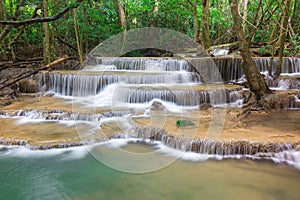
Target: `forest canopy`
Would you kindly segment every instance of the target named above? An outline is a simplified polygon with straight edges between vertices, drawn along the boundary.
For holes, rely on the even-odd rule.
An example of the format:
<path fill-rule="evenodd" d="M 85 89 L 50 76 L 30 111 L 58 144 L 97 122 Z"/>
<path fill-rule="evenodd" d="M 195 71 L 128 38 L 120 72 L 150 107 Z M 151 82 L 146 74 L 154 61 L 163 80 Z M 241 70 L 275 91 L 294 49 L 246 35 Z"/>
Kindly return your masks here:
<path fill-rule="evenodd" d="M 46 64 L 64 55 L 77 56 L 82 60 L 84 56 L 100 43 L 108 38 L 125 30 L 147 27 L 157 27 L 168 28 L 182 33 L 194 39 L 208 49 L 213 46 L 238 42 L 234 32 L 234 25 L 228 0 L 119 0 L 79 0 L 75 1 L 49 0 L 0 0 L 0 50 L 1 60 L 10 60 L 15 61 L 33 58 L 42 58 Z M 295 0 L 239 0 L 239 13 L 243 21 L 243 27 L 250 46 L 258 46 L 258 53 L 264 56 L 278 55 L 280 50 L 280 40 L 284 40 L 284 56 L 299 56 L 300 45 L 299 41 L 300 23 L 298 19 L 300 15 L 299 2 Z M 286 29 L 282 28 L 285 22 L 286 18 Z M 285 34 L 285 38 L 280 37 Z"/>

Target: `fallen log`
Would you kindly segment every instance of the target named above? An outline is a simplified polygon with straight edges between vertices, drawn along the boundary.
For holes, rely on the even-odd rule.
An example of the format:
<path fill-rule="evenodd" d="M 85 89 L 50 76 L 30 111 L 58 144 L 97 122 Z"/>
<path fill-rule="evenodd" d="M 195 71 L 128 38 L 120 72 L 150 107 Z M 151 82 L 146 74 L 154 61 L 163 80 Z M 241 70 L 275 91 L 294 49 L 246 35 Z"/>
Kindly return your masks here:
<path fill-rule="evenodd" d="M 65 61 L 69 59 L 69 57 L 63 57 L 61 58 L 60 58 L 46 65 L 34 70 L 18 76 L 16 77 L 11 81 L 10 82 L 8 81 L 1 86 L 0 85 L 0 90 L 1 90 L 12 85 L 17 82 L 23 79 L 30 77 L 30 76 L 35 74 L 42 70 L 45 70 L 53 66 Z"/>

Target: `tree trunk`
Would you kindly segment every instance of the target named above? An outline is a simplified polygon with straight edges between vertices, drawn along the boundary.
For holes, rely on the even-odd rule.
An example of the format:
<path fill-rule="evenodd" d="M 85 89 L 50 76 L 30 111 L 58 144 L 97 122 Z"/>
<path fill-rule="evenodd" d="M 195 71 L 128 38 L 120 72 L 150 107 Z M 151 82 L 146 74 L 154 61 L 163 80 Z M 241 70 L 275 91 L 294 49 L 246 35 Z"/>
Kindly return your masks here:
<path fill-rule="evenodd" d="M 159 1 L 157 0 L 155 0 L 155 4 L 153 12 L 154 13 L 153 18 L 154 16 L 151 26 L 153 27 L 157 27 L 158 23 L 158 19 L 159 5 Z"/>
<path fill-rule="evenodd" d="M 257 21 L 259 14 L 260 8 L 261 10 L 262 0 L 259 0 L 258 7 L 257 5 L 256 11 L 253 18 L 252 24 L 255 24 Z M 249 31 L 248 31 L 249 33 L 247 39 L 247 40 L 249 43 L 252 39 L 255 33 L 255 27 L 251 26 L 249 26 Z"/>
<path fill-rule="evenodd" d="M 271 48 L 270 49 L 271 52 L 270 65 L 268 69 L 268 72 L 270 76 L 273 76 L 273 62 L 274 56 L 277 50 L 277 46 L 278 46 L 277 44 L 276 35 L 278 31 L 278 23 L 279 25 L 282 17 L 280 16 L 282 15 L 280 15 L 277 20 L 277 21 L 274 25 L 274 27 L 272 31 L 271 35 L 269 39 L 269 43 Z"/>
<path fill-rule="evenodd" d="M 193 5 L 193 13 L 194 29 L 194 40 L 195 42 L 199 42 L 199 36 L 198 25 L 197 10 L 197 0 L 194 0 Z"/>
<path fill-rule="evenodd" d="M 239 15 L 238 10 L 238 0 L 229 0 L 231 9 L 232 17 L 233 17 L 236 35 L 239 41 L 239 47 L 243 61 L 242 67 L 248 82 L 251 91 L 255 94 L 256 98 L 257 101 L 261 101 L 268 92 L 270 91 L 265 82 L 263 77 L 258 70 L 255 65 L 250 54 L 248 44 L 245 37 L 245 33 L 243 30 L 242 22 Z"/>
<path fill-rule="evenodd" d="M 82 45 L 82 49 L 85 54 L 88 54 L 88 40 L 85 38 L 88 38 L 88 34 L 89 34 L 86 28 L 83 28 L 83 36 L 84 40 Z M 88 21 L 89 16 L 87 14 L 87 9 L 85 5 L 83 8 L 83 9 L 84 27 L 88 27 L 89 25 L 89 19 Z"/>
<path fill-rule="evenodd" d="M 50 63 L 51 56 L 50 45 L 50 31 L 48 22 L 44 22 L 43 25 L 44 38 L 43 39 L 43 51 L 44 63 L 46 66 L 49 62 Z M 48 2 L 47 0 L 43 0 L 43 17 L 48 17 Z"/>
<path fill-rule="evenodd" d="M 210 44 L 209 27 L 209 13 L 210 15 L 209 8 L 209 0 L 202 0 L 202 9 L 201 26 L 201 36 L 200 40 L 203 47 L 207 50 L 210 48 Z"/>
<path fill-rule="evenodd" d="M 76 8 L 73 9 L 74 23 L 74 27 L 76 40 L 78 53 L 80 64 L 83 62 L 83 58 L 82 51 L 81 42 L 78 28 L 77 19 L 76 12 Z"/>
<path fill-rule="evenodd" d="M 118 18 L 120 27 L 124 30 L 126 29 L 126 20 L 125 16 L 124 7 L 121 2 L 121 0 L 117 0 L 118 14 Z"/>
<path fill-rule="evenodd" d="M 292 17 L 291 22 L 291 26 L 293 30 L 297 30 L 295 29 L 295 25 L 297 21 L 298 20 L 299 20 L 298 18 L 300 14 L 300 10 L 299 5 L 300 5 L 297 0 L 294 0 L 293 14 Z"/>
<path fill-rule="evenodd" d="M 284 13 L 282 17 L 282 22 L 280 30 L 279 45 L 279 63 L 275 73 L 276 78 L 277 77 L 279 77 L 282 71 L 282 63 L 284 52 L 284 50 L 285 46 L 284 46 L 287 33 L 288 27 L 289 14 L 290 0 L 284 0 Z"/>
<path fill-rule="evenodd" d="M 4 11 L 5 7 L 4 9 L 5 4 L 2 3 L 2 0 L 0 0 L 0 19 L 4 19 L 4 15 L 5 9 Z M 0 24 L 0 32 L 2 32 L 2 24 Z"/>
<path fill-rule="evenodd" d="M 248 10 L 248 0 L 244 0 L 243 4 L 244 2 L 243 9 L 243 21 L 244 19 L 243 24 L 244 32 L 246 33 L 247 28 L 247 24 Z"/>

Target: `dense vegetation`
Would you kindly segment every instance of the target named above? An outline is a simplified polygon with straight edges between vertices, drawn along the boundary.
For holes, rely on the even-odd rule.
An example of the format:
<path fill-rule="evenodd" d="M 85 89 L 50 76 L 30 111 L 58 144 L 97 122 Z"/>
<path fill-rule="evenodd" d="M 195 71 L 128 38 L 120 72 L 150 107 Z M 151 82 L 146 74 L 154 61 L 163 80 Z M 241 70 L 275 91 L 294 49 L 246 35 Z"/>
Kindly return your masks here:
<path fill-rule="evenodd" d="M 46 64 L 64 55 L 80 57 L 86 54 L 97 45 L 106 39 L 122 31 L 144 27 L 154 26 L 167 28 L 181 32 L 200 42 L 206 47 L 236 42 L 237 38 L 234 33 L 234 25 L 228 0 L 132 0 L 79 0 L 75 1 L 49 0 L 0 0 L 0 50 L 1 60 L 26 60 L 34 58 L 44 59 Z M 298 0 L 239 0 L 239 12 L 242 19 L 248 42 L 259 47 L 258 52 L 262 55 L 277 55 L 280 51 L 280 40 L 284 40 L 284 55 L 295 56 L 299 55 L 300 45 L 299 41 L 300 23 L 298 19 L 300 12 Z M 58 15 L 57 19 L 42 23 L 36 22 L 30 20 L 50 17 Z M 284 30 L 284 18 L 288 19 Z M 283 39 L 281 35 L 287 35 Z"/>

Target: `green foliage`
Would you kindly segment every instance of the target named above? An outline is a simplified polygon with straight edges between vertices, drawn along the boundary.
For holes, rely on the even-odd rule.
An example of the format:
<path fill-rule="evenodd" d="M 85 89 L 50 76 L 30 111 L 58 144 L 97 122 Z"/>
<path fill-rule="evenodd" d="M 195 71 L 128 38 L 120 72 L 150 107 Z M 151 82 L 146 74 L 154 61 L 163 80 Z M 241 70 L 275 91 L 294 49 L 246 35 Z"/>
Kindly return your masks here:
<path fill-rule="evenodd" d="M 90 50 L 106 39 L 123 31 L 119 25 L 117 4 L 116 0 L 94 0 L 84 1 L 78 5 L 74 0 L 70 1 L 55 0 L 49 1 L 49 15 L 54 15 L 68 6 L 72 8 L 77 7 L 76 11 L 80 36 L 83 45 Z M 159 0 L 158 25 L 160 27 L 167 28 L 181 32 L 193 38 L 194 29 L 192 9 L 187 0 Z M 263 1 L 262 9 L 257 8 L 259 0 L 249 1 L 248 14 L 247 20 L 253 25 L 247 24 L 248 28 L 252 25 L 256 27 L 253 42 L 258 43 L 264 43 L 269 42 L 269 38 L 281 12 L 280 7 L 273 13 L 269 12 L 278 6 L 277 1 L 271 0 Z M 210 0 L 210 37 L 214 45 L 230 42 L 234 40 L 232 28 L 233 24 L 229 7 L 228 0 L 216 1 Z M 155 17 L 153 12 L 155 4 L 155 0 L 120 0 L 124 8 L 127 25 L 126 30 L 151 26 Z M 69 12 L 59 19 L 49 23 L 51 29 L 53 50 L 62 51 L 62 47 L 67 48 L 57 39 L 59 38 L 76 47 L 76 43 L 74 29 L 73 13 Z M 5 15 L 7 20 L 12 20 L 18 6 L 20 4 L 18 20 L 22 20 L 29 19 L 37 5 L 41 2 L 37 0 L 27 1 L 25 5 L 21 5 L 22 1 L 13 0 L 5 1 Z M 42 49 L 43 39 L 43 34 L 42 23 L 37 23 L 25 27 L 23 35 L 17 41 L 16 50 L 18 45 L 25 46 L 38 46 Z M 295 23 L 295 34 L 292 38 L 288 38 L 292 47 L 284 53 L 291 55 L 295 55 L 300 52 L 299 33 L 299 28 L 300 24 L 298 19 Z M 5 38 L 4 43 L 8 44 L 12 38 L 18 35 L 22 27 L 17 27 L 12 30 L 9 35 Z M 197 18 L 200 26 L 202 10 L 202 1 L 197 1 Z M 259 49 L 261 53 L 265 54 L 269 53 L 269 47 Z M 135 56 L 139 56 L 139 51 L 131 53 Z M 39 10 L 38 17 L 42 17 L 42 10 Z M 68 49 L 68 53 L 76 53 L 76 51 Z M 255 14 L 259 11 L 256 21 L 254 20 Z M 291 5 L 291 17 L 292 15 L 293 2 Z M 261 19 L 262 23 L 256 25 Z M 300 12 L 298 9 L 296 16 Z M 265 18 L 269 20 L 264 22 Z M 279 30 L 277 36 L 279 35 Z"/>

